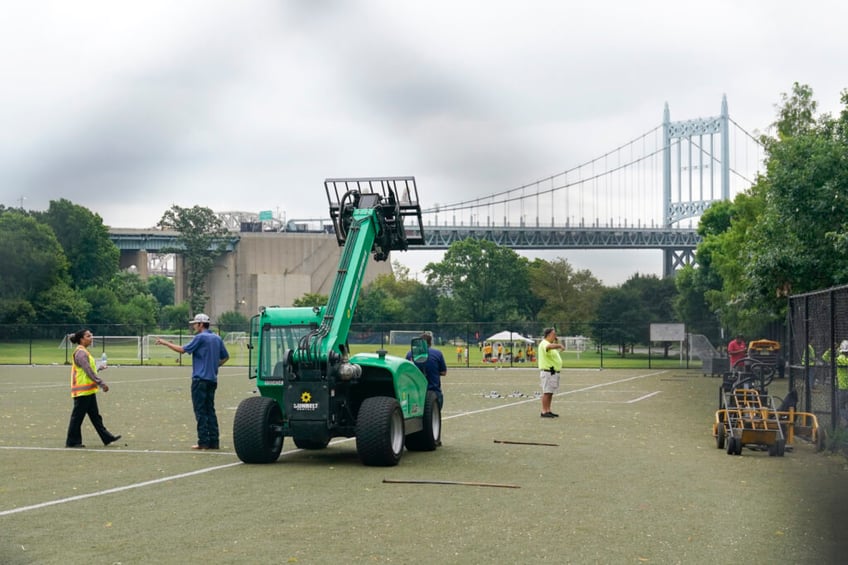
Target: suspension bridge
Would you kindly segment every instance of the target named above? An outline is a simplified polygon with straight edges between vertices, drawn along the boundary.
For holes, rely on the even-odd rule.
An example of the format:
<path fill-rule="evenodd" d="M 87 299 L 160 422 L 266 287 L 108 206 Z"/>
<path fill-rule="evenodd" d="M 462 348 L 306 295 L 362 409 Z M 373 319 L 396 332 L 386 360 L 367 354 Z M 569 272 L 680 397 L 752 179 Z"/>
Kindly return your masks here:
<path fill-rule="evenodd" d="M 764 151 L 758 139 L 730 118 L 726 97 L 722 97 L 720 114 L 711 117 L 672 122 L 667 103 L 661 124 L 600 156 L 564 171 L 520 186 L 488 195 L 436 206 L 422 211 L 427 249 L 446 249 L 455 241 L 469 238 L 484 239 L 515 249 L 661 249 L 664 254 L 663 273 L 670 276 L 676 268 L 694 262 L 694 251 L 700 239 L 696 231 L 698 217 L 715 201 L 730 199 L 753 184 L 764 163 Z"/>
<path fill-rule="evenodd" d="M 668 104 L 664 108 L 662 122 L 648 131 L 587 162 L 520 186 L 424 209 L 421 218 L 426 243 L 409 248 L 446 249 L 454 242 L 470 238 L 489 241 L 518 250 L 625 249 L 657 249 L 663 251 L 663 272 L 667 277 L 680 267 L 694 262 L 694 252 L 700 238 L 696 232 L 698 218 L 713 202 L 730 199 L 753 184 L 764 163 L 764 152 L 759 140 L 730 118 L 726 97 L 722 97 L 720 113 L 711 117 L 672 121 Z M 112 230 L 112 238 L 121 250 L 144 250 L 154 253 L 173 244 L 173 236 L 144 230 Z M 239 231 L 246 221 L 256 223 L 257 214 L 227 212 L 220 215 L 231 230 Z M 329 220 L 288 221 L 298 231 L 326 231 Z M 285 223 L 274 230 L 286 231 Z"/>

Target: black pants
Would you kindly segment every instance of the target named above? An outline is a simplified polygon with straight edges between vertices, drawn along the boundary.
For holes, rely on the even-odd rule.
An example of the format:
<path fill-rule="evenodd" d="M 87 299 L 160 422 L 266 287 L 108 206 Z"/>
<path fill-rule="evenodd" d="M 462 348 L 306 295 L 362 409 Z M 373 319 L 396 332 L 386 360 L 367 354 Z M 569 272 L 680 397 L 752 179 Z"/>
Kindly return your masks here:
<path fill-rule="evenodd" d="M 198 445 L 206 447 L 219 448 L 219 427 L 215 409 L 215 394 L 218 383 L 193 377 L 191 388 L 192 401 L 197 424 Z"/>
<path fill-rule="evenodd" d="M 114 436 L 106 429 L 99 411 L 95 393 L 91 395 L 74 397 L 74 406 L 71 415 L 67 434 L 66 445 L 68 447 L 74 446 L 82 444 L 81 426 L 86 415 L 87 415 L 104 445 L 112 441 Z"/>

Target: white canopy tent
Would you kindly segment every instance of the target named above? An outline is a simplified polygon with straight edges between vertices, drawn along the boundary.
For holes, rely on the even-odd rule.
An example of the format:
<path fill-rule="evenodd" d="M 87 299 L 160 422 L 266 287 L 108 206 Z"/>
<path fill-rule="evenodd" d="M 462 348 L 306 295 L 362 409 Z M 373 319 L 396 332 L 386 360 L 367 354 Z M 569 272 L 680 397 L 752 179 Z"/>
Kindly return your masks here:
<path fill-rule="evenodd" d="M 485 339 L 485 341 L 492 342 L 517 343 L 534 343 L 534 340 L 523 336 L 519 332 L 501 331 Z"/>

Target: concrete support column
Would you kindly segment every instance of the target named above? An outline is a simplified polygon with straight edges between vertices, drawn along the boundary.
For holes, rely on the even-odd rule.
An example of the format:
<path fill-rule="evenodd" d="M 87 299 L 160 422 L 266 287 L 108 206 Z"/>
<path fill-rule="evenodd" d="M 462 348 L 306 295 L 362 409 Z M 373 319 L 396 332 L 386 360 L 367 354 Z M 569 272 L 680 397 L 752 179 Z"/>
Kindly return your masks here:
<path fill-rule="evenodd" d="M 182 304 L 187 298 L 187 282 L 184 270 L 184 260 L 182 255 L 178 253 L 174 257 L 175 304 Z"/>

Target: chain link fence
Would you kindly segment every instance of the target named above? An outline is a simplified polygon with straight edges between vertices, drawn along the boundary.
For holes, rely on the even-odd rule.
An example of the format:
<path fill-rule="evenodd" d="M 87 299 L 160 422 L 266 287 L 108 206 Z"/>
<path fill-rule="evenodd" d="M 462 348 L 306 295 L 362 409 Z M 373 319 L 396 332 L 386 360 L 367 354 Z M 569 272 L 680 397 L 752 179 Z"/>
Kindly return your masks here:
<path fill-rule="evenodd" d="M 840 343 L 848 338 L 848 285 L 810 293 L 790 296 L 787 318 L 789 336 L 789 359 L 790 383 L 798 392 L 802 409 L 815 414 L 821 426 L 833 430 L 848 425 L 848 407 L 840 405 L 837 371 L 837 359 Z"/>
<path fill-rule="evenodd" d="M 440 324 L 424 322 L 402 324 L 353 324 L 348 338 L 353 353 L 385 349 L 394 355 L 405 355 L 411 339 L 426 331 L 433 332 L 433 345 L 442 351 L 449 366 L 460 367 L 535 367 L 535 353 L 544 327 L 536 322 L 515 322 Z M 658 343 L 621 346 L 604 342 L 604 338 L 594 339 L 576 332 L 572 335 L 559 331 L 558 336 L 565 349 L 562 353 L 565 368 L 591 368 L 641 367 L 648 368 L 698 368 L 702 360 L 688 358 L 687 343 Z M 150 365 L 157 366 L 190 364 L 190 356 L 177 354 L 165 347 L 155 345 L 155 338 L 161 336 L 174 343 L 185 344 L 193 337 L 188 328 L 168 329 L 147 326 L 96 324 L 87 327 L 95 335 L 91 350 L 96 357 L 106 354 L 109 365 Z M 74 349 L 67 336 L 80 329 L 79 325 L 57 324 L 38 325 L 0 325 L 0 364 L 15 365 L 69 365 Z M 230 354 L 229 365 L 248 366 L 249 325 L 212 325 L 212 330 L 222 336 Z M 552 325 L 564 328 L 575 326 L 566 322 Z M 608 335 L 616 335 L 616 328 L 611 326 Z M 650 334 L 646 323 L 645 336 Z"/>

